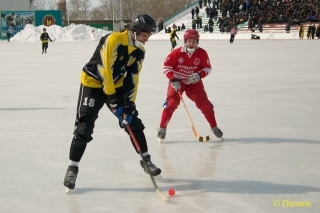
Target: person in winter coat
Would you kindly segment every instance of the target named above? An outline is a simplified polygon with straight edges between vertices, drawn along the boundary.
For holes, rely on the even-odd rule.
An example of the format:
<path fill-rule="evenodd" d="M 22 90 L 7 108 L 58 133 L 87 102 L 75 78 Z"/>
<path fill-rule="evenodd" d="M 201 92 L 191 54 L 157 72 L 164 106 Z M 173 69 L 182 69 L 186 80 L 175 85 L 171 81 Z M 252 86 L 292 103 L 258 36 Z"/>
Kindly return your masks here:
<path fill-rule="evenodd" d="M 194 19 L 195 11 L 193 7 L 191 11 L 192 19 Z"/>
<path fill-rule="evenodd" d="M 316 29 L 316 38 L 317 36 L 319 40 L 320 38 L 320 24 L 319 24 Z"/>
<path fill-rule="evenodd" d="M 311 30 L 312 28 L 310 24 L 307 29 L 307 39 L 311 39 L 312 35 L 311 34 Z"/>
<path fill-rule="evenodd" d="M 237 33 L 237 31 L 236 26 L 232 26 L 230 32 L 230 44 L 232 44 Z"/>
<path fill-rule="evenodd" d="M 192 29 L 196 29 L 196 20 L 194 18 L 192 21 Z"/>
<path fill-rule="evenodd" d="M 221 138 L 223 136 L 223 132 L 218 128 L 215 116 L 214 107 L 212 103 L 209 100 L 203 84 L 202 79 L 208 76 L 212 70 L 209 57 L 206 51 L 202 48 L 198 46 L 200 36 L 197 30 L 187 29 L 184 34 L 184 46 L 174 49 L 165 59 L 163 67 L 163 72 L 168 79 L 169 83 L 167 91 L 167 95 L 160 121 L 159 128 L 157 133 L 158 141 L 161 142 L 165 139 L 168 125 L 174 112 L 180 103 L 180 96 L 185 92 L 188 98 L 195 103 L 196 107 L 201 111 L 208 123 L 211 130 L 217 138 Z"/>
<path fill-rule="evenodd" d="M 302 39 L 304 38 L 304 27 L 303 23 L 301 23 L 299 29 L 299 38 Z"/>
<path fill-rule="evenodd" d="M 199 12 L 199 8 L 197 7 L 196 6 L 195 12 L 195 16 L 198 17 Z"/>
<path fill-rule="evenodd" d="M 316 31 L 316 29 L 315 24 L 312 24 L 311 27 L 311 38 L 314 39 Z"/>
<path fill-rule="evenodd" d="M 203 4 L 202 0 L 199 0 L 199 6 L 201 10 L 202 8 L 202 2 Z"/>

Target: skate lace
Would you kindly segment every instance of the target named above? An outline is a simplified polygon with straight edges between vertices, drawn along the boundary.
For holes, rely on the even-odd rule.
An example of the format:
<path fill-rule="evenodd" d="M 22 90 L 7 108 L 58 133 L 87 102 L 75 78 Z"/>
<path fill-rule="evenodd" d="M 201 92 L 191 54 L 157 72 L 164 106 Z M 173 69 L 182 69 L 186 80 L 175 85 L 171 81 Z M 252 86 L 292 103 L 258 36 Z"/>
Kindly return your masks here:
<path fill-rule="evenodd" d="M 153 169 L 151 171 L 155 170 L 156 169 L 156 165 L 151 162 L 150 160 L 146 160 L 146 163 L 148 167 L 149 165 L 149 169 Z"/>
<path fill-rule="evenodd" d="M 77 175 L 77 174 L 72 171 L 68 171 L 68 173 L 66 177 L 66 178 L 68 181 L 69 182 L 75 182 Z"/>
<path fill-rule="evenodd" d="M 222 131 L 217 127 L 213 129 L 213 131 L 216 136 L 220 136 L 222 133 Z"/>
<path fill-rule="evenodd" d="M 159 136 L 163 137 L 166 136 L 166 132 L 168 131 L 164 128 L 159 128 L 158 130 L 157 128 L 158 133 L 158 137 Z"/>

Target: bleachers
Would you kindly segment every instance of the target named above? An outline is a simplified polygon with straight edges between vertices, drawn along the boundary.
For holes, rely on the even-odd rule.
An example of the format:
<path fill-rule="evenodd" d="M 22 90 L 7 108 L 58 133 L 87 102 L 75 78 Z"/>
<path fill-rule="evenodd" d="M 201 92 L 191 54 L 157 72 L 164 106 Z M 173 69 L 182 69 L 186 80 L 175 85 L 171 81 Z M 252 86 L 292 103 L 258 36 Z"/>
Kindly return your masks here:
<path fill-rule="evenodd" d="M 202 29 L 196 29 L 200 32 L 203 32 L 204 28 L 204 26 L 208 24 L 209 18 L 206 13 L 205 8 L 204 6 L 199 12 L 199 15 L 202 19 Z M 192 21 L 191 10 L 190 13 L 187 17 L 188 22 L 185 23 L 186 29 L 192 29 Z M 218 9 L 218 13 L 217 20 L 212 20 L 214 21 L 213 32 L 220 32 L 218 25 L 216 24 L 219 17 L 221 17 L 221 13 Z M 208 31 L 207 33 L 209 33 Z"/>
<path fill-rule="evenodd" d="M 199 11 L 199 15 L 202 19 L 202 28 L 196 29 L 200 32 L 198 33 L 211 33 L 208 31 L 209 32 L 204 32 L 204 28 L 206 24 L 207 25 L 210 18 L 208 17 L 207 16 L 205 9 L 205 7 L 204 7 Z M 186 15 L 186 16 L 182 22 L 183 22 L 187 30 L 188 29 L 192 29 L 192 18 L 191 11 L 190 9 L 190 14 Z M 214 23 L 213 29 L 213 33 L 219 33 L 221 34 L 220 30 L 217 24 L 217 20 L 223 16 L 222 15 L 219 9 L 218 12 L 217 19 L 213 19 Z M 247 27 L 248 22 L 245 22 L 245 23 L 238 25 L 238 29 L 244 28 L 248 28 Z M 177 26 L 181 26 L 180 22 L 179 20 L 176 24 Z M 168 26 L 168 27 L 172 27 L 172 26 L 173 23 Z M 184 31 L 180 31 L 180 33 L 182 32 Z"/>

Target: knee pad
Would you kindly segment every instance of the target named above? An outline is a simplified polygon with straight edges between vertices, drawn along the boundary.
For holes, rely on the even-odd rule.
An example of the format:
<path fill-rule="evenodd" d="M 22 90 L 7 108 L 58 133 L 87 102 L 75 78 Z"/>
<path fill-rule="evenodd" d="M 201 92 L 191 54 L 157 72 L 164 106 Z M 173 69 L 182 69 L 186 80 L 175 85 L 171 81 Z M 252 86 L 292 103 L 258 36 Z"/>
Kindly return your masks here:
<path fill-rule="evenodd" d="M 86 143 L 90 142 L 93 138 L 92 137 L 94 125 L 86 122 L 81 122 L 83 123 L 78 123 L 76 127 L 75 126 L 74 134 L 77 140 L 81 142 Z"/>

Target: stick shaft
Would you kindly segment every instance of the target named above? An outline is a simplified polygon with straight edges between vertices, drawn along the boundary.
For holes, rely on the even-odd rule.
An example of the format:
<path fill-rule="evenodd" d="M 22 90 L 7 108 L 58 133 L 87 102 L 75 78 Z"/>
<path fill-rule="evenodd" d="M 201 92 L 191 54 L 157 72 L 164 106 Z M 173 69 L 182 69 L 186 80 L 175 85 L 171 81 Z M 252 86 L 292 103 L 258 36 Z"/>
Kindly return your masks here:
<path fill-rule="evenodd" d="M 126 126 L 127 131 L 128 129 L 129 134 L 133 141 L 135 146 L 137 149 L 141 157 L 142 161 L 143 161 L 145 165 L 146 163 L 143 157 L 140 146 L 133 133 L 130 126 L 129 125 L 128 123 Z M 167 200 L 165 196 L 165 194 L 164 196 L 158 187 L 154 179 L 154 178 L 151 173 L 148 166 L 145 168 L 147 168 L 149 175 L 154 186 L 157 193 L 163 200 Z"/>
<path fill-rule="evenodd" d="M 208 136 L 203 137 L 199 135 L 196 129 L 192 120 L 189 112 L 187 108 L 181 93 L 179 90 L 178 93 L 180 97 L 181 102 L 182 102 L 188 118 L 190 124 L 193 132 L 196 138 L 201 142 L 205 142 L 211 140 L 211 138 L 212 137 Z"/>

